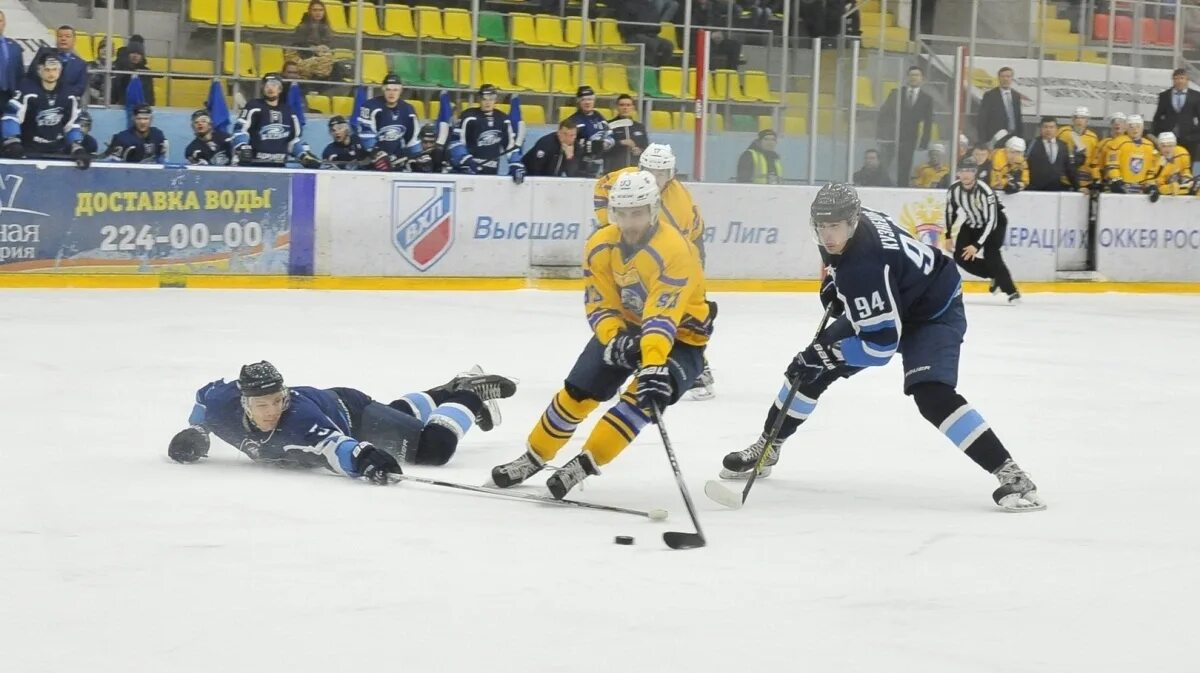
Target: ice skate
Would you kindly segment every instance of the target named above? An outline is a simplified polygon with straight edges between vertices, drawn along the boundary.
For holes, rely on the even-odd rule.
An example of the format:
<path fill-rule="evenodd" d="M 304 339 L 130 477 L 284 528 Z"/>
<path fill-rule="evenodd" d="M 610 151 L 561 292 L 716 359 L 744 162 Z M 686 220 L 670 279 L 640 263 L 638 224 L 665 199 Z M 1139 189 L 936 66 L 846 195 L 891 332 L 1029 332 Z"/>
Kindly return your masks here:
<path fill-rule="evenodd" d="M 707 361 L 705 361 L 703 370 L 687 393 L 689 398 L 696 401 L 706 401 L 715 398 L 714 381 L 714 377 Z"/>
<path fill-rule="evenodd" d="M 535 454 L 531 451 L 526 451 L 522 456 L 508 463 L 494 467 L 491 474 L 494 485 L 499 488 L 508 488 L 522 483 L 545 467 L 545 463 Z"/>
<path fill-rule="evenodd" d="M 766 440 L 765 436 L 760 436 L 754 443 L 745 449 L 727 454 L 723 460 L 723 468 L 718 476 L 723 479 L 749 479 L 766 445 Z M 770 446 L 768 455 L 758 476 L 762 479 L 770 475 L 772 467 L 779 461 L 779 453 L 783 440 L 776 439 Z"/>
<path fill-rule="evenodd" d="M 1010 306 L 1016 306 L 1021 304 L 1021 295 L 1019 291 L 1015 291 L 1007 296 L 1007 301 Z"/>
<path fill-rule="evenodd" d="M 476 417 L 476 423 L 482 431 L 486 432 L 501 424 L 502 419 L 497 400 L 508 398 L 515 394 L 517 384 L 515 380 L 498 375 L 486 373 L 478 364 L 470 370 L 456 376 L 450 381 L 434 389 L 451 393 L 463 390 L 469 390 L 477 394 L 484 403 L 484 407 Z"/>
<path fill-rule="evenodd" d="M 600 472 L 589 452 L 584 451 L 578 455 L 561 468 L 555 471 L 553 475 L 547 480 L 546 485 L 552 497 L 559 500 L 563 499 L 569 491 L 589 476 L 598 475 Z"/>
<path fill-rule="evenodd" d="M 1035 511 L 1045 509 L 1046 505 L 1039 497 L 1036 486 L 1027 473 L 1022 470 L 1015 462 L 1010 459 L 994 472 L 999 481 L 1000 485 L 993 493 L 993 498 L 997 505 L 1007 511 L 1014 512 Z"/>

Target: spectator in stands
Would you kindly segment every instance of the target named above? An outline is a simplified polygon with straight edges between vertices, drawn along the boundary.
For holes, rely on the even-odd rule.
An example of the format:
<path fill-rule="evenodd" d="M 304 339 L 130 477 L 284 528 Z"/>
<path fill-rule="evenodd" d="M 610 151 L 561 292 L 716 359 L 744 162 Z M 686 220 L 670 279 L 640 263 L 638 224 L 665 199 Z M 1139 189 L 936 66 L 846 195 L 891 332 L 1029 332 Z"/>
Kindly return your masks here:
<path fill-rule="evenodd" d="M 662 22 L 674 22 L 680 8 L 680 3 L 676 0 L 645 0 L 646 3 L 651 6 L 658 18 L 655 21 Z"/>
<path fill-rule="evenodd" d="M 929 144 L 932 132 L 933 102 L 931 96 L 922 90 L 924 79 L 923 69 L 912 65 L 907 72 L 907 86 L 892 91 L 881 108 L 877 124 L 877 137 L 884 148 L 890 148 L 890 153 L 896 157 L 896 185 L 907 185 L 910 178 L 914 154 L 917 149 L 925 150 Z"/>
<path fill-rule="evenodd" d="M 5 102 L 11 99 L 23 79 L 25 71 L 21 46 L 12 39 L 3 35 L 6 28 L 6 15 L 0 10 L 0 95 Z"/>
<path fill-rule="evenodd" d="M 927 161 L 914 168 L 911 178 L 910 186 L 918 188 L 936 188 L 941 180 L 949 171 L 949 166 L 946 161 L 946 153 L 943 144 L 934 144 L 929 147 L 927 154 Z"/>
<path fill-rule="evenodd" d="M 83 103 L 88 87 L 88 65 L 75 53 L 74 48 L 76 38 L 74 29 L 68 25 L 61 25 L 56 31 L 56 43 L 54 47 L 49 46 L 41 47 L 27 69 L 26 77 L 33 80 L 39 79 L 37 68 L 45 54 L 54 54 L 62 65 L 62 75 L 59 81 L 62 91 L 67 94 L 77 96 Z"/>
<path fill-rule="evenodd" d="M 138 74 L 118 74 L 113 77 L 112 101 L 116 104 L 124 104 L 126 95 L 126 90 L 131 80 L 135 77 L 141 81 L 144 97 L 144 102 L 151 106 L 155 105 L 155 97 L 153 84 L 154 76 Z M 150 70 L 145 58 L 145 47 L 143 41 L 131 41 L 116 58 L 113 69 L 117 71 L 128 71 L 133 72 Z"/>
<path fill-rule="evenodd" d="M 576 139 L 577 129 L 573 120 L 569 119 L 561 120 L 556 131 L 544 136 L 523 156 L 522 161 L 528 176 L 565 177 L 581 177 L 576 149 Z"/>
<path fill-rule="evenodd" d="M 659 67 L 669 62 L 674 53 L 671 42 L 659 36 L 659 14 L 648 0 L 618 0 L 615 9 L 615 18 L 618 22 L 618 29 L 625 42 L 633 44 L 645 44 L 645 50 L 646 66 Z"/>
<path fill-rule="evenodd" d="M 1027 153 L 1030 177 L 1028 189 L 1032 191 L 1062 191 L 1068 188 L 1075 191 L 1079 189 L 1073 158 L 1067 144 L 1057 138 L 1058 126 L 1056 118 L 1047 116 L 1042 118 L 1040 126 L 1040 137 L 1033 142 Z"/>
<path fill-rule="evenodd" d="M 781 184 L 783 176 L 782 163 L 779 155 L 776 150 L 777 146 L 777 135 L 773 129 L 764 129 L 758 133 L 756 140 L 743 152 L 739 159 L 736 178 L 738 183 L 767 184 Z"/>
<path fill-rule="evenodd" d="M 1178 145 L 1187 150 L 1191 156 L 1195 157 L 1200 145 L 1200 92 L 1190 89 L 1187 71 L 1183 67 L 1173 71 L 1173 87 L 1159 93 L 1157 108 L 1153 118 L 1152 129 L 1155 136 L 1169 131 L 1175 135 Z"/>
<path fill-rule="evenodd" d="M 868 149 L 864 154 L 864 163 L 862 168 L 855 172 L 853 179 L 853 184 L 862 187 L 891 187 L 895 185 L 890 179 L 881 162 L 879 152 L 875 149 Z"/>
<path fill-rule="evenodd" d="M 330 80 L 334 68 L 335 60 L 331 46 L 334 36 L 323 0 L 310 0 L 307 11 L 294 31 L 294 50 L 290 50 L 285 56 L 286 60 L 297 62 L 302 78 L 306 80 Z"/>
<path fill-rule="evenodd" d="M 650 144 L 645 126 L 634 119 L 635 111 L 634 99 L 628 94 L 621 94 L 616 101 L 616 116 L 608 122 L 608 128 L 612 132 L 615 144 L 604 156 L 604 170 L 605 174 L 627 167 L 638 165 L 641 153 Z"/>
<path fill-rule="evenodd" d="M 713 31 L 711 35 L 710 53 L 712 61 L 710 69 L 721 69 L 736 70 L 745 62 L 742 53 L 742 44 L 737 40 L 727 37 L 723 31 Z"/>
<path fill-rule="evenodd" d="M 1021 98 L 1019 92 L 1012 88 L 1014 73 L 1012 68 L 1007 66 L 1000 69 L 997 74 L 999 85 L 983 94 L 977 118 L 978 138 L 989 139 L 998 144 L 1003 142 L 1009 135 L 1020 135 L 1022 128 Z"/>

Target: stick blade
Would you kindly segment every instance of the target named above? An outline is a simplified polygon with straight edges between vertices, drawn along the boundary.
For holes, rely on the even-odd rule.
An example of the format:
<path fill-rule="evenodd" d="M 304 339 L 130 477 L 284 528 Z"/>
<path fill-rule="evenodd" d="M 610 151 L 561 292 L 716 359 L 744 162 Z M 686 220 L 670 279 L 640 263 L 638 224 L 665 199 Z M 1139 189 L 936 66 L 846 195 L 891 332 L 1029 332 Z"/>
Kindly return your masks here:
<path fill-rule="evenodd" d="M 698 533 L 672 532 L 664 532 L 663 537 L 664 543 L 672 549 L 681 550 L 700 548 L 706 546 L 706 541 L 704 537 Z"/>
<path fill-rule="evenodd" d="M 736 492 L 731 490 L 721 482 L 714 480 L 710 480 L 705 483 L 704 493 L 713 501 L 727 508 L 736 510 L 741 508 L 743 504 L 743 500 L 741 492 Z"/>

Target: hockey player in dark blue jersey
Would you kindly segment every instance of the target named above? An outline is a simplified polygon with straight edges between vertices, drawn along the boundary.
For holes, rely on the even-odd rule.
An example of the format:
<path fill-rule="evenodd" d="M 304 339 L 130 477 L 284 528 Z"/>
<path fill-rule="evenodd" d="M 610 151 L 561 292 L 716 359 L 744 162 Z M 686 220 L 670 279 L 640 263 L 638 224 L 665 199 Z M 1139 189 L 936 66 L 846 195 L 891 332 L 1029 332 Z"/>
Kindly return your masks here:
<path fill-rule="evenodd" d="M 185 149 L 185 160 L 192 165 L 204 165 L 223 166 L 232 164 L 230 141 L 229 135 L 213 127 L 210 112 L 204 108 L 192 112 L 191 121 L 194 138 Z"/>
<path fill-rule="evenodd" d="M 107 161 L 129 163 L 150 163 L 165 164 L 168 153 L 168 143 L 162 131 L 152 125 L 152 108 L 148 105 L 142 104 L 135 106 L 131 126 L 127 129 L 114 134 L 105 152 Z"/>
<path fill-rule="evenodd" d="M 992 499 L 1009 512 L 1045 508 L 1029 475 L 1019 468 L 986 420 L 956 391 L 960 350 L 967 324 L 961 294 L 961 278 L 953 260 L 936 249 L 915 239 L 881 212 L 861 208 L 857 192 L 849 185 L 835 183 L 821 187 L 811 207 L 812 222 L 829 275 L 821 293 L 822 301 L 842 314 L 788 365 L 785 383 L 768 413 L 762 436 L 747 449 L 726 455 L 722 478 L 748 478 L 765 450 L 769 451 L 759 476 L 767 476 L 768 468 L 777 462 L 781 444 L 813 413 L 820 395 L 835 381 L 871 367 L 885 365 L 899 352 L 905 369 L 904 393 L 913 397 L 920 414 L 977 464 L 1000 480 Z M 797 389 L 777 437 L 768 436 L 793 385 Z"/>
<path fill-rule="evenodd" d="M 413 107 L 401 98 L 403 87 L 399 78 L 390 72 L 384 79 L 381 86 L 382 94 L 366 102 L 360 110 L 359 119 L 359 134 L 365 148 L 372 153 L 372 162 L 377 171 L 400 171 L 404 169 L 406 160 L 418 151 L 417 134 L 421 124 Z"/>
<path fill-rule="evenodd" d="M 460 115 L 458 125 L 459 135 L 467 150 L 475 158 L 475 173 L 483 175 L 498 175 L 500 158 L 512 152 L 512 148 L 517 146 L 517 134 L 507 114 L 495 108 L 498 94 L 496 87 L 490 84 L 485 84 L 479 89 L 480 105 L 466 110 Z"/>
<path fill-rule="evenodd" d="M 386 485 L 389 473 L 401 473 L 400 464 L 443 465 L 449 461 L 465 433 L 477 422 L 485 432 L 499 422 L 494 400 L 511 397 L 517 388 L 515 382 L 502 376 L 486 374 L 477 368 L 427 392 L 410 393 L 386 405 L 353 388 L 286 387 L 280 373 L 267 361 L 244 365 L 236 382 L 220 380 L 205 385 L 197 393 L 188 428 L 176 434 L 168 446 L 168 456 L 181 463 L 193 463 L 208 455 L 210 432 L 255 460 L 297 467 L 324 467 L 338 474 Z"/>
<path fill-rule="evenodd" d="M 576 144 L 576 153 L 579 158 L 581 171 L 585 176 L 597 178 L 604 174 L 604 156 L 616 143 L 606 120 L 596 109 L 596 97 L 593 89 L 586 85 L 578 88 L 576 96 L 578 109 L 566 119 L 575 123 L 577 129 Z"/>
<path fill-rule="evenodd" d="M 418 135 L 420 146 L 420 151 L 410 159 L 407 165 L 409 170 L 414 173 L 448 173 L 451 169 L 446 151 L 437 144 L 438 133 L 433 124 L 425 124 L 421 129 Z"/>
<path fill-rule="evenodd" d="M 294 157 L 304 168 L 320 168 L 321 160 L 313 154 L 301 135 L 302 128 L 298 117 L 282 98 L 283 82 L 278 73 L 267 73 L 262 79 L 262 98 L 249 102 L 236 121 L 231 141 L 238 164 L 243 166 L 264 167 L 284 167 L 289 157 Z"/>
<path fill-rule="evenodd" d="M 0 134 L 3 138 L 3 155 L 8 158 L 66 158 L 68 153 L 79 169 L 89 168 L 92 156 L 83 145 L 83 134 L 78 125 L 78 116 L 82 109 L 81 103 L 77 97 L 68 93 L 59 86 L 62 64 L 58 57 L 51 52 L 44 52 L 37 65 L 38 79 L 24 81 L 7 105 L 6 112 L 0 124 Z"/>
<path fill-rule="evenodd" d="M 370 161 L 369 154 L 363 145 L 358 135 L 352 131 L 347 120 L 343 116 L 335 115 L 329 119 L 328 126 L 332 142 L 325 147 L 322 154 L 323 168 L 347 170 L 359 170 L 369 165 Z"/>
<path fill-rule="evenodd" d="M 98 152 L 98 142 L 91 134 L 93 123 L 92 117 L 86 110 L 82 110 L 77 117 L 77 123 L 80 128 L 82 136 L 81 145 L 89 155 L 94 157 Z"/>

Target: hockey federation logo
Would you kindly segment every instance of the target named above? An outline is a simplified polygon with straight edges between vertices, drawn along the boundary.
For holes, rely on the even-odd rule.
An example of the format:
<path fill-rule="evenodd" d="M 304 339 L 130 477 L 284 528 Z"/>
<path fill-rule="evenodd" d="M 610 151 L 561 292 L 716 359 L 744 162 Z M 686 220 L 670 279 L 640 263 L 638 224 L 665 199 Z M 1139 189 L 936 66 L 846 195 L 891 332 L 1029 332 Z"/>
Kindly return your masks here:
<path fill-rule="evenodd" d="M 392 236 L 393 244 L 404 259 L 420 271 L 426 271 L 439 261 L 452 247 L 454 239 L 454 186 L 451 182 L 397 181 L 393 183 L 392 214 Z"/>

